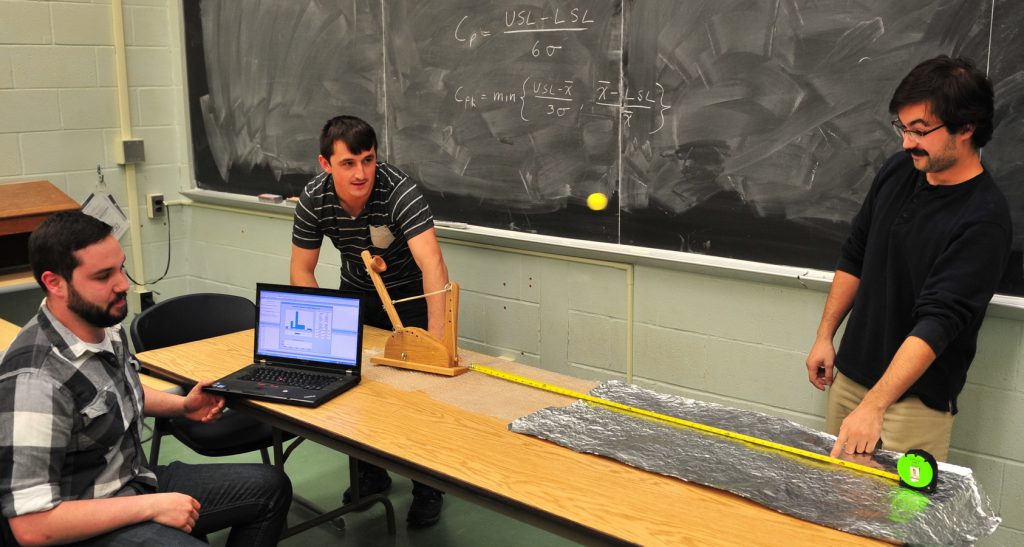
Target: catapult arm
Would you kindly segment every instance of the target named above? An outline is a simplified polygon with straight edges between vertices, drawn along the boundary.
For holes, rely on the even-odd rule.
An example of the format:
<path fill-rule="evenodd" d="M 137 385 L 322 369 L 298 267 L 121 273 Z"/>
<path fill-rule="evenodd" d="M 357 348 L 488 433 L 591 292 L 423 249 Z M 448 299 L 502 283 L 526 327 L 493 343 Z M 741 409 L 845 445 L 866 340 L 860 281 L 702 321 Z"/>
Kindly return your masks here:
<path fill-rule="evenodd" d="M 458 322 L 459 288 L 457 283 L 448 283 L 442 290 L 395 301 L 391 299 L 379 274 L 386 270 L 386 263 L 378 256 L 373 256 L 364 249 L 361 256 L 393 326 L 393 332 L 385 346 L 384 356 L 370 358 L 374 363 L 452 376 L 466 372 L 468 368 L 459 365 L 457 342 L 458 338 Z M 404 327 L 394 306 L 398 302 L 427 297 L 441 292 L 445 293 L 444 308 L 444 325 L 440 341 L 424 329 L 412 327 Z"/>
<path fill-rule="evenodd" d="M 400 330 L 404 327 L 385 286 L 379 274 L 386 270 L 387 266 L 382 258 L 378 256 L 372 256 L 368 250 L 363 250 L 361 256 L 368 273 L 385 308 L 394 330 Z"/>

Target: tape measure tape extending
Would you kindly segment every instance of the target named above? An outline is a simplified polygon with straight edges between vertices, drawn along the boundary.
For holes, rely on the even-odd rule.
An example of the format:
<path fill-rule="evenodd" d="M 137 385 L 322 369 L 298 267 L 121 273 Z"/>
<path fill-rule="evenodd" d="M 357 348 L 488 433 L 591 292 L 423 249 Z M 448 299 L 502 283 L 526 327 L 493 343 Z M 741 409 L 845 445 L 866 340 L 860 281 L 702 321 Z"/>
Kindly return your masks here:
<path fill-rule="evenodd" d="M 562 395 L 583 400 L 595 404 L 686 427 L 811 459 L 859 471 L 887 479 L 900 482 L 900 476 L 894 473 L 793 447 L 775 442 L 666 415 L 585 394 L 478 364 L 472 363 L 467 366 L 472 370 L 505 380 Z"/>

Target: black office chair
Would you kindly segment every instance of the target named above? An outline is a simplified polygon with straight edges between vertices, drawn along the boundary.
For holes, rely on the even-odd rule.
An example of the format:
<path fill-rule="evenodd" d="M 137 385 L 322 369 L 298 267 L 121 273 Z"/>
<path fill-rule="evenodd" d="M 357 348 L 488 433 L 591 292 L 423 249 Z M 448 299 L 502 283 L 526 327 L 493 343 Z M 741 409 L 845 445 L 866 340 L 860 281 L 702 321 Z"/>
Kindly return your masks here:
<path fill-rule="evenodd" d="M 254 328 L 256 309 L 253 303 L 242 297 L 212 293 L 199 293 L 172 298 L 157 304 L 134 318 L 130 327 L 130 334 L 136 353 Z M 169 433 L 197 453 L 210 457 L 239 454 L 259 450 L 265 464 L 271 463 L 267 448 L 274 447 L 276 466 L 283 470 L 286 459 L 304 439 L 274 428 L 245 414 L 227 409 L 217 422 L 205 424 L 183 418 L 157 419 L 155 423 L 150 455 L 150 464 L 156 466 L 159 453 L 160 437 Z M 394 511 L 389 499 L 382 494 L 361 497 L 360 501 L 328 511 L 298 495 L 293 495 L 293 501 L 320 515 L 286 530 L 282 534 L 282 539 L 328 521 L 339 529 L 344 529 L 343 514 L 379 502 L 385 506 L 388 530 L 391 535 L 395 534 Z M 358 465 L 350 465 L 350 477 L 358 493 Z M 283 442 L 295 438 L 287 448 L 283 449 Z"/>
<path fill-rule="evenodd" d="M 253 328 L 255 320 L 255 305 L 245 298 L 226 294 L 200 293 L 175 297 L 159 303 L 134 318 L 130 327 L 130 334 L 136 353 Z M 274 428 L 245 414 L 226 409 L 221 418 L 215 422 L 206 424 L 182 418 L 160 418 L 155 421 L 149 461 L 153 466 L 157 465 L 161 438 L 169 433 L 194 451 L 206 457 L 218 457 L 245 453 L 259 450 L 264 464 L 272 464 L 268 449 L 275 447 L 275 452 L 285 459 L 303 439 L 298 438 L 285 450 L 279 445 L 275 445 Z M 294 438 L 291 434 L 278 432 L 282 441 Z"/>

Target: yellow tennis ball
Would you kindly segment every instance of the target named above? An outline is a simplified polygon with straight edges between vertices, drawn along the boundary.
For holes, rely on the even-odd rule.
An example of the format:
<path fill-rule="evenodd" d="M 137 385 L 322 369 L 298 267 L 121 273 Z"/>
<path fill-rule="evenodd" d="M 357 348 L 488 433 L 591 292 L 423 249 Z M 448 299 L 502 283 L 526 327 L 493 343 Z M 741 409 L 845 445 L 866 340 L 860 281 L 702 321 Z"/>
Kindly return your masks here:
<path fill-rule="evenodd" d="M 600 211 L 606 208 L 608 204 L 608 197 L 604 193 L 596 192 L 590 194 L 587 198 L 587 205 L 591 210 Z"/>

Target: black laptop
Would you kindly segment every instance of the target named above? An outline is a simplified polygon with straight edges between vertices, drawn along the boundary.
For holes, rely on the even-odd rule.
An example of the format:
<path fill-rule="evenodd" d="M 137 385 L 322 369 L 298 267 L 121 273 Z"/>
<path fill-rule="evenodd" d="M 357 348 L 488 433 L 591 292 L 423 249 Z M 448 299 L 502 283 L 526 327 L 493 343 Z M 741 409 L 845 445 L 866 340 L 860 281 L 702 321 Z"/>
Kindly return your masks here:
<path fill-rule="evenodd" d="M 313 407 L 317 406 L 358 384 L 361 377 L 362 336 L 363 332 L 362 301 L 359 295 L 332 290 L 258 283 L 257 288 L 257 319 L 255 329 L 254 363 L 203 388 L 208 391 Z"/>

